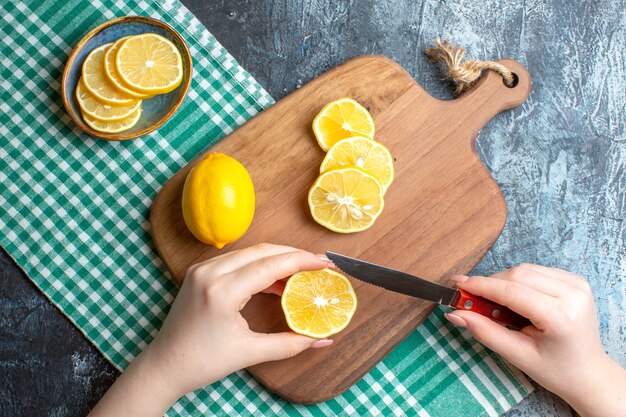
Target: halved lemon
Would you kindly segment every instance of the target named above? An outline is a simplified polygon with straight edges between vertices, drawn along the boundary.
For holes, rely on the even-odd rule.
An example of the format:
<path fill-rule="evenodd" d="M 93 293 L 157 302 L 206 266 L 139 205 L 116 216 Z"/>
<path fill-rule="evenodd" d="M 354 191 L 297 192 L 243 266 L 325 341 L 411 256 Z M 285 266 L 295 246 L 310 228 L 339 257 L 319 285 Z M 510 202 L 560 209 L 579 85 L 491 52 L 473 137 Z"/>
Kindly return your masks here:
<path fill-rule="evenodd" d="M 357 136 L 361 136 L 373 139 L 375 132 L 375 127 L 372 117 L 366 109 L 354 100 L 350 98 L 343 98 L 327 104 L 318 114 L 313 121 L 313 130 L 317 140 L 321 148 L 326 151 L 340 140 L 351 137 Z"/>
<path fill-rule="evenodd" d="M 95 119 L 91 117 L 87 114 L 83 113 L 83 118 L 87 124 L 95 130 L 106 133 L 117 133 L 122 132 L 128 130 L 134 126 L 138 121 L 141 116 L 142 110 L 140 106 L 136 111 L 129 116 L 123 119 L 115 121 L 103 121 Z"/>
<path fill-rule="evenodd" d="M 350 322 L 357 308 L 357 299 L 356 294 L 349 280 L 341 274 L 329 269 L 303 272 L 294 274 L 287 282 L 281 298 L 281 304 L 288 325 L 294 332 L 316 338 L 326 338 L 343 330 Z"/>
<path fill-rule="evenodd" d="M 382 211 L 384 206 L 383 189 L 381 185 L 375 177 L 356 167 L 351 167 L 327 171 L 321 174 L 310 189 L 308 196 L 308 201 L 312 216 L 317 223 L 333 231 L 340 233 L 351 233 L 365 230 L 371 227 Z"/>
<path fill-rule="evenodd" d="M 120 79 L 127 88 L 145 94 L 162 94 L 172 91 L 181 83 L 183 75 L 182 59 L 179 50 L 172 42 L 159 35 L 152 33 L 148 33 L 130 37 L 122 42 L 115 58 L 115 66 Z"/>
<path fill-rule="evenodd" d="M 117 41 L 105 52 L 104 67 L 106 77 L 115 88 L 128 95 L 137 99 L 147 99 L 151 97 L 151 95 L 134 91 L 124 86 L 123 82 L 120 78 L 115 67 L 115 58 L 122 42 L 131 37 L 129 36 L 121 38 Z"/>
<path fill-rule="evenodd" d="M 109 81 L 104 73 L 104 59 L 106 50 L 113 44 L 109 43 L 95 49 L 88 55 L 83 64 L 82 73 L 85 86 L 90 93 L 103 103 L 111 105 L 134 105 L 135 99 L 116 89 Z"/>
<path fill-rule="evenodd" d="M 135 101 L 133 105 L 119 106 L 115 106 L 104 104 L 97 100 L 84 86 L 84 82 L 82 76 L 78 83 L 76 91 L 76 97 L 83 114 L 90 116 L 90 118 L 102 121 L 111 121 L 120 120 L 130 116 L 140 107 L 142 101 Z"/>
<path fill-rule="evenodd" d="M 382 144 L 363 137 L 353 137 L 339 141 L 332 146 L 326 155 L 320 167 L 320 172 L 322 173 L 329 170 L 355 166 L 362 169 L 376 178 L 383 188 L 385 193 L 394 178 L 394 173 L 393 158 L 387 148 Z"/>

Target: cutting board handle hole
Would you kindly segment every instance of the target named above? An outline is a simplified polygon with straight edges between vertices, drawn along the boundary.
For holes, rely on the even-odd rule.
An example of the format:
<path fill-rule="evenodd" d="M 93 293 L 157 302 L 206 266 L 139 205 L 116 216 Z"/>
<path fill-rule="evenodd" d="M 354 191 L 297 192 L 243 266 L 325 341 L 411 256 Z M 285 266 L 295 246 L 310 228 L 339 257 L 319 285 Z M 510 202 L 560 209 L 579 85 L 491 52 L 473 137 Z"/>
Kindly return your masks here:
<path fill-rule="evenodd" d="M 512 76 L 513 80 L 512 80 L 511 84 L 507 84 L 503 77 L 502 81 L 503 79 L 503 84 L 508 88 L 515 88 L 519 83 L 519 78 L 517 74 L 513 72 L 512 71 Z"/>

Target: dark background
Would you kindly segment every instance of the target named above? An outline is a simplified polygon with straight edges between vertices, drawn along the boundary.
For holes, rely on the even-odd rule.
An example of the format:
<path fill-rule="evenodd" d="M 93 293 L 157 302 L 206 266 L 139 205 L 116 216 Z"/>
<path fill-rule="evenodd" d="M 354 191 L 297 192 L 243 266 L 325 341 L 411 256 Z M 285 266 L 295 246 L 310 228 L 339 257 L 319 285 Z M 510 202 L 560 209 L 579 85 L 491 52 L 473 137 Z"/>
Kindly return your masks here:
<path fill-rule="evenodd" d="M 598 306 L 603 342 L 609 353 L 624 366 L 626 362 L 624 280 L 626 266 L 624 220 L 626 214 L 625 187 L 626 136 L 623 122 L 626 113 L 624 53 L 626 20 L 622 1 L 487 1 L 353 0 L 324 2 L 311 0 L 225 1 L 182 1 L 276 100 L 330 68 L 354 56 L 370 53 L 384 54 L 400 63 L 434 97 L 450 99 L 452 89 L 439 70 L 427 63 L 423 51 L 438 35 L 467 47 L 471 58 L 514 58 L 526 66 L 533 78 L 533 92 L 524 106 L 497 117 L 480 132 L 476 149 L 504 192 L 509 210 L 507 226 L 496 244 L 475 270 L 486 275 L 522 262 L 535 262 L 580 272 L 591 281 Z M 82 335 L 34 286 L 3 250 L 0 256 L 0 416 L 84 416 L 118 376 L 116 371 Z M 557 397 L 540 388 L 512 410 L 506 416 L 572 416 L 572 410 Z"/>

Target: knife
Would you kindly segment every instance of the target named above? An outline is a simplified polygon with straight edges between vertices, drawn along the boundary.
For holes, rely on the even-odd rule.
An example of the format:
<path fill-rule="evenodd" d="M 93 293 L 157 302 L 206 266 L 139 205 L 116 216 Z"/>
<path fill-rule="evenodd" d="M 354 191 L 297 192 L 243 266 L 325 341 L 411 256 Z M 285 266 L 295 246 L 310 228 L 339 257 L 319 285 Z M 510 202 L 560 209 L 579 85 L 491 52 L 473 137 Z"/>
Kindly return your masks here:
<path fill-rule="evenodd" d="M 326 256 L 343 272 L 361 281 L 389 290 L 451 307 L 457 309 L 472 311 L 487 317 L 501 324 L 511 328 L 520 329 L 532 324 L 528 319 L 503 306 L 479 296 L 474 295 L 463 290 L 450 287 L 429 281 L 397 270 L 332 252 L 327 251 Z"/>

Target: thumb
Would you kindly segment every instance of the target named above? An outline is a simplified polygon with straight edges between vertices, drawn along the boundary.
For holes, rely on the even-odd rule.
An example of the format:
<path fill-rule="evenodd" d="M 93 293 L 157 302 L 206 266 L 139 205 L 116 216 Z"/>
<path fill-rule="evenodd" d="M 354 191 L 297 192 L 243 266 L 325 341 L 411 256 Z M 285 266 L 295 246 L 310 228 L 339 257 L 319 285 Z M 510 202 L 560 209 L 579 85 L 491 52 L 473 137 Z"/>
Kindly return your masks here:
<path fill-rule="evenodd" d="M 258 334 L 258 338 L 256 341 L 256 350 L 254 357 L 257 363 L 286 359 L 294 356 L 309 348 L 321 348 L 331 345 L 333 341 L 329 339 L 316 339 L 291 332 L 281 332 L 283 333 Z"/>
<path fill-rule="evenodd" d="M 530 359 L 534 351 L 531 337 L 518 331 L 511 330 L 499 324 L 484 316 L 470 311 L 460 310 L 456 310 L 445 314 L 446 318 L 453 324 L 458 327 L 466 327 L 474 337 L 478 341 L 504 358 L 518 367 L 523 368 L 525 363 Z"/>

